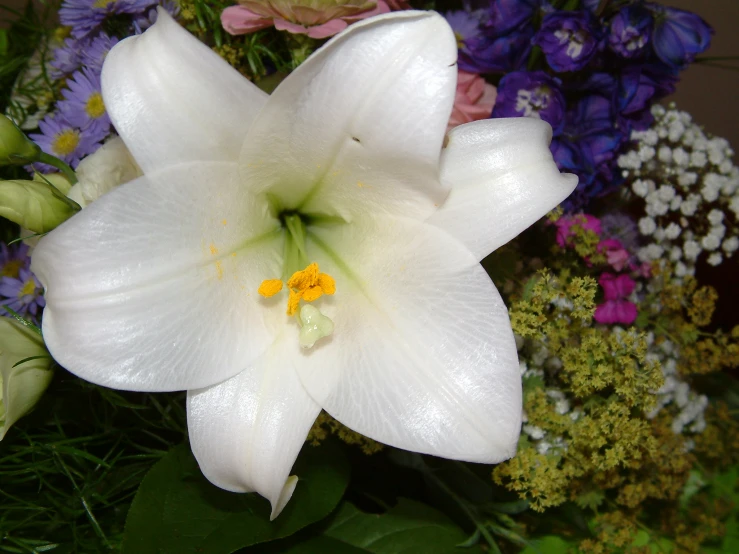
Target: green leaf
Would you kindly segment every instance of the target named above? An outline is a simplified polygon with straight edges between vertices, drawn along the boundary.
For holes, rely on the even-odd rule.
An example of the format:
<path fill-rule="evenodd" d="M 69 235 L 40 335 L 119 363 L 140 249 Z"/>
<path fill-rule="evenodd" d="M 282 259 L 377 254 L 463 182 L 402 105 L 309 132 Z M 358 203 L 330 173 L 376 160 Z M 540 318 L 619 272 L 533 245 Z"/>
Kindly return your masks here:
<path fill-rule="evenodd" d="M 364 553 L 383 554 L 415 554 L 421 552 L 425 554 L 443 554 L 461 551 L 456 546 L 465 542 L 468 537 L 460 528 L 442 514 L 424 504 L 401 498 L 396 506 L 383 515 L 367 514 L 348 503 L 344 504 L 335 515 L 325 535 L 344 545 L 352 546 Z M 322 552 L 355 552 L 355 550 L 325 550 Z"/>
<path fill-rule="evenodd" d="M 124 554 L 229 554 L 244 547 L 289 536 L 308 525 L 327 517 L 341 500 L 349 478 L 349 467 L 340 448 L 327 441 L 319 447 L 305 446 L 294 468 L 294 472 L 300 479 L 292 498 L 279 517 L 273 522 L 269 521 L 270 503 L 256 494 L 240 494 L 224 491 L 209 483 L 202 474 L 187 444 L 174 448 L 152 468 L 144 479 L 129 510 L 124 534 L 123 549 Z"/>
<path fill-rule="evenodd" d="M 530 540 L 530 545 L 520 552 L 520 554 L 567 554 L 570 550 L 572 546 L 571 544 L 560 537 L 551 535 Z"/>

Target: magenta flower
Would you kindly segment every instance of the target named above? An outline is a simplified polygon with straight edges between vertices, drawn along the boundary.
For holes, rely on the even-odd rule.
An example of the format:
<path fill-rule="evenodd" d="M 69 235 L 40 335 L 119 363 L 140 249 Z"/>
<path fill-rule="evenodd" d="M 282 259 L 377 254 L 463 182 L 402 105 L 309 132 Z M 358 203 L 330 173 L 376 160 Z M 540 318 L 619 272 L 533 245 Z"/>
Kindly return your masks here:
<path fill-rule="evenodd" d="M 334 35 L 346 28 L 349 24 L 365 18 L 389 12 L 390 8 L 384 0 L 240 0 L 240 4 L 225 9 L 221 16 L 222 25 L 227 32 L 233 35 L 247 34 L 273 25 L 277 30 L 284 30 L 297 34 L 305 34 L 314 39 L 323 39 Z"/>
<path fill-rule="evenodd" d="M 599 219 L 589 214 L 580 214 L 572 216 L 563 216 L 554 223 L 557 228 L 557 234 L 556 239 L 557 243 L 560 247 L 564 247 L 570 245 L 570 239 L 573 235 L 572 226 L 578 225 L 584 229 L 592 231 L 598 235 L 602 234 L 601 224 Z"/>
<path fill-rule="evenodd" d="M 605 254 L 607 262 L 614 270 L 619 271 L 623 270 L 626 266 L 630 258 L 630 254 L 619 240 L 611 238 L 611 239 L 602 240 L 598 245 L 597 249 Z"/>
<path fill-rule="evenodd" d="M 633 323 L 637 316 L 637 305 L 625 299 L 633 292 L 636 282 L 627 275 L 617 275 L 605 272 L 599 277 L 599 283 L 604 291 L 605 302 L 597 307 L 593 318 L 599 323 L 604 324 L 622 324 L 629 325 Z"/>

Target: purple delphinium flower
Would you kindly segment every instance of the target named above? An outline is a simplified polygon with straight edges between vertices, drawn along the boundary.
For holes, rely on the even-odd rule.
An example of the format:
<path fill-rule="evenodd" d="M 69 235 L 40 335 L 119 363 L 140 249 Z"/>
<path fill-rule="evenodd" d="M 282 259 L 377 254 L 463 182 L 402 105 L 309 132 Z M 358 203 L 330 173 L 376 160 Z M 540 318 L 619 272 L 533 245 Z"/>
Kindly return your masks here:
<path fill-rule="evenodd" d="M 579 175 L 580 182 L 577 188 L 564 204 L 566 210 L 573 211 L 587 204 L 590 199 L 610 191 L 622 181 L 613 174 L 611 165 L 626 137 L 625 132 L 615 126 L 615 111 L 611 98 L 595 94 L 581 98 L 567 114 L 562 135 L 553 139 L 551 149 L 555 160 L 560 168 Z"/>
<path fill-rule="evenodd" d="M 630 58 L 642 52 L 650 39 L 653 21 L 650 12 L 638 5 L 631 5 L 623 8 L 610 20 L 608 42 L 611 49 L 622 57 Z"/>
<path fill-rule="evenodd" d="M 550 67 L 558 72 L 576 71 L 586 66 L 596 52 L 599 46 L 599 38 L 596 34 L 595 22 L 591 14 L 586 11 L 558 11 L 546 15 L 539 30 L 534 38 L 534 44 L 540 46 Z"/>
<path fill-rule="evenodd" d="M 101 71 L 104 60 L 110 50 L 119 40 L 115 37 L 111 37 L 104 32 L 101 32 L 89 41 L 86 47 L 81 53 L 81 59 L 84 65 L 99 75 Z"/>
<path fill-rule="evenodd" d="M 32 272 L 28 269 L 22 267 L 17 278 L 11 277 L 3 277 L 0 280 L 0 306 L 6 306 L 17 313 L 23 316 L 31 315 L 35 318 L 40 313 L 39 310 L 45 306 L 45 300 L 42 294 L 43 288 Z M 11 314 L 0 307 L 3 315 L 9 316 Z"/>
<path fill-rule="evenodd" d="M 27 269 L 30 265 L 30 258 L 28 254 L 28 246 L 23 243 L 18 243 L 8 246 L 4 243 L 0 243 L 0 278 L 7 277 L 18 278 L 21 269 Z"/>
<path fill-rule="evenodd" d="M 30 138 L 45 152 L 61 159 L 75 168 L 82 157 L 90 154 L 100 146 L 100 142 L 104 137 L 89 129 L 80 129 L 72 125 L 60 114 L 53 114 L 46 117 L 38 123 L 42 134 L 30 134 Z M 33 164 L 44 173 L 54 169 L 41 164 Z"/>
<path fill-rule="evenodd" d="M 674 91 L 677 80 L 677 72 L 671 71 L 660 64 L 645 64 L 626 67 L 621 73 L 619 81 L 618 93 L 616 97 L 617 109 L 621 126 L 631 129 L 643 130 L 651 124 L 653 120 L 650 108 L 656 101 Z"/>
<path fill-rule="evenodd" d="M 702 53 L 709 47 L 713 30 L 703 19 L 696 14 L 674 8 L 670 8 L 655 4 L 649 3 L 648 8 L 652 11 L 654 19 L 654 27 L 652 43 L 654 51 L 661 61 L 675 68 L 682 68 L 694 60 L 695 55 Z"/>
<path fill-rule="evenodd" d="M 548 122 L 552 127 L 555 135 L 561 132 L 563 121 L 565 103 L 564 98 L 559 88 L 559 81 L 549 76 L 542 71 L 528 72 L 522 70 L 505 75 L 500 81 L 495 105 L 491 117 L 532 117 L 541 119 Z"/>
<path fill-rule="evenodd" d="M 65 99 L 57 104 L 60 112 L 71 125 L 80 129 L 88 130 L 101 139 L 108 135 L 110 131 L 110 120 L 104 105 L 101 90 L 100 76 L 90 69 L 85 68 L 81 71 L 77 71 L 67 83 L 68 89 L 63 90 L 62 93 Z"/>
<path fill-rule="evenodd" d="M 477 51 L 485 42 L 482 36 L 481 27 L 483 12 L 479 10 L 470 11 L 464 10 L 445 12 L 444 16 L 454 33 L 456 39 L 459 52 L 458 65 L 463 70 L 478 73 L 482 71 L 478 63 L 478 56 Z"/>
<path fill-rule="evenodd" d="M 542 0 L 491 0 L 489 10 L 489 18 L 485 24 L 499 36 L 515 29 L 519 29 L 524 26 L 529 27 L 533 17 L 543 3 Z"/>
<path fill-rule="evenodd" d="M 80 40 L 72 38 L 67 38 L 62 45 L 54 50 L 53 58 L 50 64 L 52 68 L 52 77 L 57 78 L 70 74 L 80 68 L 83 62 L 82 55 L 85 49 L 85 39 Z"/>

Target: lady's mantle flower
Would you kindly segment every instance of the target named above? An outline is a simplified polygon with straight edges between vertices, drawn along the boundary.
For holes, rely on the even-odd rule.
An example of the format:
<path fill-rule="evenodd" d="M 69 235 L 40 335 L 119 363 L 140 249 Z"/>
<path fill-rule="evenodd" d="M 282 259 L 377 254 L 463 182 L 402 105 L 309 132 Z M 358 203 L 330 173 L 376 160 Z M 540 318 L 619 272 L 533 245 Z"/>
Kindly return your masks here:
<path fill-rule="evenodd" d="M 145 391 L 189 390 L 187 406 L 191 445 L 204 474 L 215 484 L 230 491 L 257 491 L 271 501 L 275 517 L 289 499 L 298 480 L 288 474 L 310 427 L 322 408 L 358 433 L 403 449 L 476 462 L 498 462 L 514 454 L 521 423 L 521 388 L 516 348 L 505 305 L 478 261 L 557 205 L 576 186 L 576 178 L 560 175 L 547 148 L 550 126 L 532 119 L 484 120 L 457 127 L 444 139 L 456 87 L 456 41 L 445 20 L 435 13 L 402 11 L 354 24 L 303 63 L 268 97 L 160 10 L 158 22 L 142 35 L 121 41 L 109 54 L 102 71 L 103 95 L 111 120 L 145 175 L 108 193 L 39 241 L 31 263 L 47 290 L 43 329 L 48 348 L 60 363 L 82 377 L 109 387 Z"/>
<path fill-rule="evenodd" d="M 496 88 L 488 83 L 479 75 L 460 70 L 458 73 L 456 94 L 448 128 L 452 128 L 462 124 L 490 117 L 495 101 L 497 93 Z"/>
<path fill-rule="evenodd" d="M 593 317 L 598 323 L 605 324 L 622 324 L 629 325 L 633 323 L 637 316 L 637 306 L 626 299 L 633 291 L 636 283 L 627 275 L 615 275 L 610 273 L 604 272 L 600 277 L 598 281 L 604 291 L 605 302 L 597 307 Z"/>
<path fill-rule="evenodd" d="M 224 29 L 231 34 L 236 35 L 250 33 L 273 25 L 276 29 L 298 34 L 307 34 L 310 38 L 320 39 L 332 36 L 346 28 L 350 23 L 379 14 L 387 13 L 390 9 L 384 0 L 240 0 L 240 5 L 229 7 L 223 11 L 221 18 Z"/>
<path fill-rule="evenodd" d="M 576 71 L 585 67 L 597 51 L 599 40 L 595 35 L 594 19 L 588 11 L 558 11 L 546 15 L 543 20 L 542 25 L 534 39 L 534 43 L 540 46 L 550 67 L 558 72 Z"/>

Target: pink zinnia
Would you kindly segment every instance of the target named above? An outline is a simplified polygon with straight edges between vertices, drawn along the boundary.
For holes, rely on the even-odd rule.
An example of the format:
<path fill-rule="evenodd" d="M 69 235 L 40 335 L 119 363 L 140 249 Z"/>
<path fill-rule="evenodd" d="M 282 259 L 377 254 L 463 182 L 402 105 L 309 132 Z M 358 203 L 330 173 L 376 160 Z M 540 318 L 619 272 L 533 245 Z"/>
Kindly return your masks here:
<path fill-rule="evenodd" d="M 497 95 L 497 89 L 488 83 L 479 75 L 460 70 L 458 74 L 457 87 L 453 109 L 448 126 L 448 130 L 462 124 L 490 117 Z"/>
<path fill-rule="evenodd" d="M 597 307 L 593 318 L 599 323 L 604 324 L 615 324 L 619 323 L 627 325 L 632 324 L 635 320 L 637 316 L 637 306 L 633 303 L 625 299 L 632 293 L 635 287 L 636 282 L 627 275 L 617 275 L 604 272 L 599 279 L 599 284 L 604 289 L 605 302 Z"/>
<path fill-rule="evenodd" d="M 385 0 L 241 0 L 238 5 L 226 8 L 221 15 L 221 21 L 225 30 L 232 35 L 248 34 L 273 25 L 277 30 L 285 30 L 297 34 L 305 34 L 312 38 L 321 39 L 335 35 L 344 29 L 351 23 L 369 17 L 389 12 L 389 8 Z"/>

